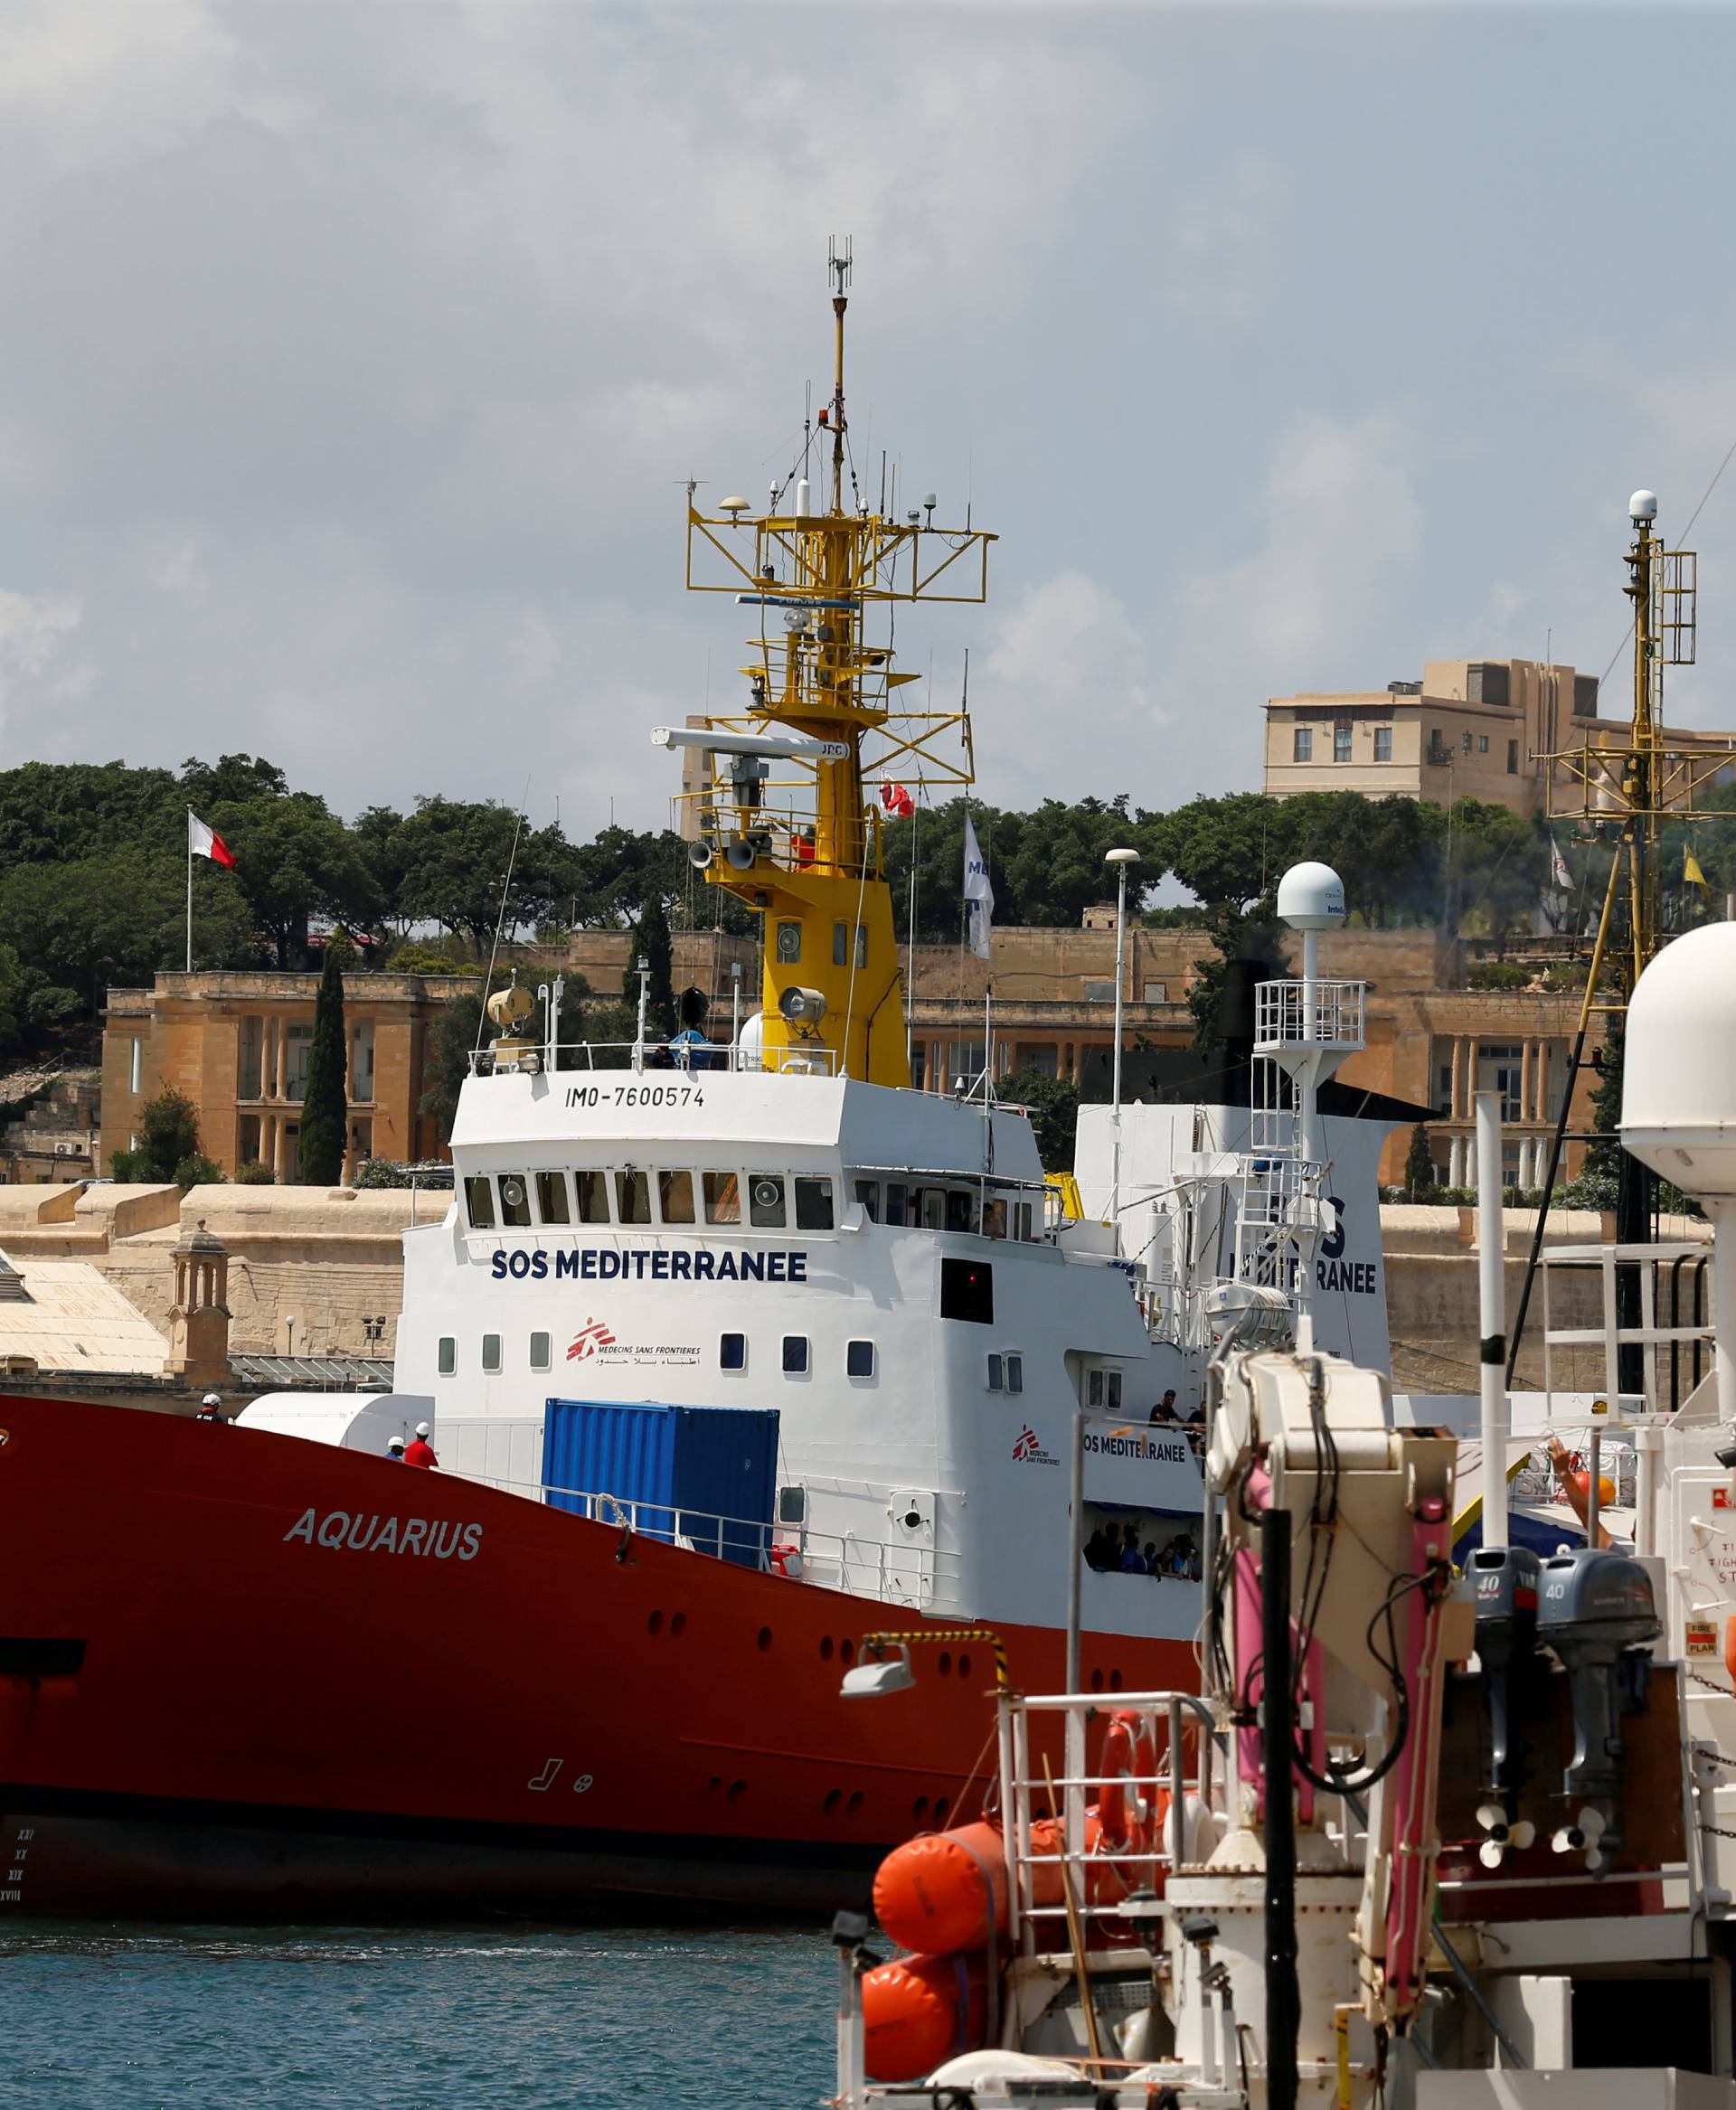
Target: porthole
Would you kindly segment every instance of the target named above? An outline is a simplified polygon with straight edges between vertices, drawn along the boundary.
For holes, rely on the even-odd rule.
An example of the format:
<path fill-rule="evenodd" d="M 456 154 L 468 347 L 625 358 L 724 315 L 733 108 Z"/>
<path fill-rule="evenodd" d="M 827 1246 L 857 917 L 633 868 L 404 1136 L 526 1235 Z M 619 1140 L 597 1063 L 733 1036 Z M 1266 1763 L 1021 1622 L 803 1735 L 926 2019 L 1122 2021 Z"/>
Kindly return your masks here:
<path fill-rule="evenodd" d="M 819 1646 L 820 1658 L 824 1662 L 829 1662 L 834 1655 L 835 1646 L 833 1638 L 829 1635 L 822 1637 Z"/>
<path fill-rule="evenodd" d="M 944 1823 L 949 1813 L 950 1805 L 948 1797 L 943 1796 L 937 1798 L 934 1806 L 934 1821 L 937 1826 Z"/>
<path fill-rule="evenodd" d="M 960 1653 L 958 1663 L 958 1673 L 960 1679 L 967 1679 L 971 1672 L 971 1659 L 967 1653 Z"/>
<path fill-rule="evenodd" d="M 1095 1692 L 1101 1692 L 1104 1688 L 1104 1673 L 1100 1667 L 1092 1669 L 1091 1675 L 1091 1690 Z"/>
<path fill-rule="evenodd" d="M 655 1637 L 661 1633 L 665 1623 L 665 1614 L 660 1609 L 652 1611 L 647 1620 L 647 1632 Z"/>
<path fill-rule="evenodd" d="M 844 1797 L 842 1789 L 834 1788 L 826 1794 L 823 1803 L 823 1813 L 828 1814 L 835 1813 L 842 1804 Z"/>
<path fill-rule="evenodd" d="M 677 1611 L 672 1617 L 670 1623 L 670 1632 L 673 1637 L 678 1637 L 684 1634 L 687 1624 L 685 1613 Z"/>
<path fill-rule="evenodd" d="M 763 1626 L 759 1631 L 757 1638 L 759 1649 L 763 1653 L 769 1650 L 773 1640 L 772 1630 L 768 1626 Z"/>
<path fill-rule="evenodd" d="M 846 1637 L 839 1644 L 839 1659 L 847 1665 L 854 1661 L 855 1650 L 854 1641 Z"/>
<path fill-rule="evenodd" d="M 938 1657 L 938 1669 L 940 1676 L 950 1676 L 953 1665 L 950 1652 L 942 1650 Z"/>
<path fill-rule="evenodd" d="M 863 1801 L 863 1791 L 851 1791 L 846 1804 L 846 1814 L 854 1815 L 860 1809 Z"/>
<path fill-rule="evenodd" d="M 726 1794 L 726 1800 L 736 1801 L 745 1793 L 747 1785 L 745 1781 L 738 1778 L 731 1783 Z"/>
<path fill-rule="evenodd" d="M 911 1815 L 913 1822 L 920 1823 L 926 1820 L 929 1811 L 929 1799 L 925 1796 L 919 1796 L 912 1804 Z"/>
<path fill-rule="evenodd" d="M 1109 1690 L 1118 1692 L 1122 1690 L 1123 1682 L 1122 1674 L 1118 1669 L 1112 1669 L 1109 1673 Z"/>

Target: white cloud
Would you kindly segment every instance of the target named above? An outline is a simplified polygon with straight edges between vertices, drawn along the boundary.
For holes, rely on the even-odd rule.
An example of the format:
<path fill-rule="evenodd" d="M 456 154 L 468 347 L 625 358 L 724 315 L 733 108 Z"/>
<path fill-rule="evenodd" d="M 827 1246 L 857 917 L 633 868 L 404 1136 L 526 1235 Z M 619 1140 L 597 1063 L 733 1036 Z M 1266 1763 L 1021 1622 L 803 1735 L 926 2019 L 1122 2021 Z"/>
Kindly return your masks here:
<path fill-rule="evenodd" d="M 1269 155 L 1244 151 L 1235 154 L 1210 181 L 1192 184 L 1174 196 L 1165 215 L 1159 250 L 1159 281 L 1172 306 L 1199 324 L 1214 328 L 1250 323 L 1270 312 L 1278 304 L 1285 277 L 1286 240 L 1295 188 L 1288 172 Z"/>

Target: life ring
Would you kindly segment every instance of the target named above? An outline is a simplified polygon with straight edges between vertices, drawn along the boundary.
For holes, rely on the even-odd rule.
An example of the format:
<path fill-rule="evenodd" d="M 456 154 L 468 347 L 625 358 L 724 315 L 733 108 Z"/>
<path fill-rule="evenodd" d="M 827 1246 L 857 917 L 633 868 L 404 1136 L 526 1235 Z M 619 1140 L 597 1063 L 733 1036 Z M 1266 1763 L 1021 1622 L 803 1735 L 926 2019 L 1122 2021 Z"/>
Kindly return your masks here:
<path fill-rule="evenodd" d="M 1105 1735 L 1099 1766 L 1102 1780 L 1097 1807 L 1101 1827 L 1100 1851 L 1109 1858 L 1144 1856 L 1151 1851 L 1155 1819 L 1161 1821 L 1160 1804 L 1166 1801 L 1160 1790 L 1146 1788 L 1156 1770 L 1151 1738 L 1134 1710 L 1118 1710 L 1112 1714 Z"/>
<path fill-rule="evenodd" d="M 772 1572 L 787 1579 L 799 1580 L 803 1573 L 803 1560 L 800 1548 L 792 1544 L 779 1544 L 769 1547 L 768 1557 L 769 1568 Z"/>

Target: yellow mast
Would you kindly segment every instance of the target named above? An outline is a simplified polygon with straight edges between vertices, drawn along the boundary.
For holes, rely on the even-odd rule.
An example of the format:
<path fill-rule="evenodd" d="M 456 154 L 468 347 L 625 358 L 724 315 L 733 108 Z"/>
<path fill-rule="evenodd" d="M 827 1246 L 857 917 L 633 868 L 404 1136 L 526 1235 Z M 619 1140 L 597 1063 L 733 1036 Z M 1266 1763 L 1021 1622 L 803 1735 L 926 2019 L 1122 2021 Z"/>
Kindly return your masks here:
<path fill-rule="evenodd" d="M 973 780 L 967 714 L 904 710 L 899 692 L 920 677 L 893 671 L 892 645 L 871 641 L 866 624 L 874 603 L 907 600 L 980 603 L 986 598 L 987 532 L 934 528 L 931 499 L 900 523 L 863 504 L 849 457 L 844 386 L 844 325 L 853 259 L 835 244 L 829 263 L 834 323 L 834 391 L 818 421 L 831 438 L 829 507 L 813 511 L 807 477 L 793 469 L 756 520 L 746 499 L 725 499 L 715 516 L 701 513 L 689 493 L 687 585 L 692 591 L 733 591 L 738 604 L 760 610 L 745 715 L 705 718 L 660 738 L 706 750 L 709 765 L 701 788 L 682 795 L 697 816 L 690 854 L 711 883 L 722 886 L 764 917 L 763 1041 L 766 1068 L 823 1070 L 893 1087 L 910 1082 L 893 909 L 882 865 L 881 809 L 864 795 L 864 741 L 873 740 L 871 771 L 960 787 Z M 958 752 L 948 756 L 934 744 L 950 731 Z"/>

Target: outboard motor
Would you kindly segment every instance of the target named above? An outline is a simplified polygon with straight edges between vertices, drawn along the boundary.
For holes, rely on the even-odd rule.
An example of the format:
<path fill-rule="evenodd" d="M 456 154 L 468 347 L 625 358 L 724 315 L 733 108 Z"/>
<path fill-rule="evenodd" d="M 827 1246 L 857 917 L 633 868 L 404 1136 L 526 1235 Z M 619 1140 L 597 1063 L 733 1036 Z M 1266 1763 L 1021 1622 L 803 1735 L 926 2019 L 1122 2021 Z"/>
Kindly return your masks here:
<path fill-rule="evenodd" d="M 1476 1611 L 1476 1644 L 1489 1714 L 1491 1757 L 1486 1796 L 1477 1814 L 1487 1835 L 1479 1853 L 1485 1867 L 1498 1868 L 1509 1848 L 1523 1850 L 1533 1843 L 1536 1832 L 1530 1821 L 1514 1821 L 1514 1810 L 1527 1771 L 1528 1747 L 1514 1722 L 1529 1712 L 1539 1668 L 1537 1652 L 1540 1564 L 1537 1554 L 1522 1546 L 1477 1548 L 1470 1556 L 1469 1570 Z"/>
<path fill-rule="evenodd" d="M 1578 1809 L 1553 1836 L 1556 1851 L 1584 1851 L 1586 1867 L 1596 1872 L 1622 1843 L 1619 1800 L 1622 1778 L 1620 1715 L 1641 1708 L 1649 1668 L 1649 1645 L 1661 1633 L 1650 1578 L 1638 1560 L 1619 1550 L 1585 1547 L 1549 1558 L 1543 1565 L 1538 1639 L 1553 1650 L 1570 1677 L 1575 1741 L 1573 1757 L 1562 1777 L 1561 1796 Z"/>

